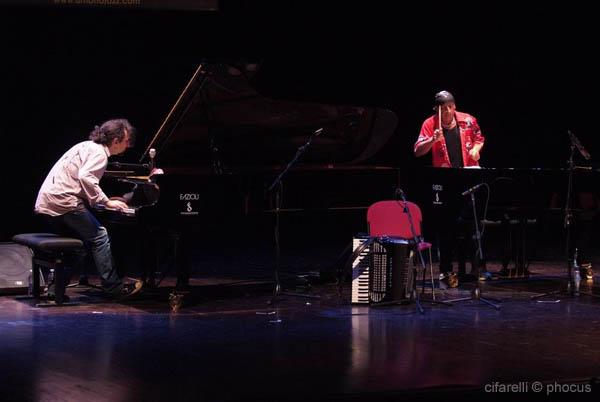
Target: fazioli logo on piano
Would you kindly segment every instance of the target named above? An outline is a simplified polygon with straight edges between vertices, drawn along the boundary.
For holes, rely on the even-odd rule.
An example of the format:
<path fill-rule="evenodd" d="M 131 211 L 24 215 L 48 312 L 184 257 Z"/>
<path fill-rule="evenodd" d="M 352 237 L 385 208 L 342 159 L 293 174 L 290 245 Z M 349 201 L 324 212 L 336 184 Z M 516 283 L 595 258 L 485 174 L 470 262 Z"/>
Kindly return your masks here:
<path fill-rule="evenodd" d="M 197 193 L 187 193 L 183 194 L 180 194 L 180 200 L 183 201 L 195 201 L 199 200 L 199 194 Z"/>
<path fill-rule="evenodd" d="M 186 204 L 185 202 L 185 211 L 180 211 L 180 215 L 198 215 L 198 211 L 194 211 L 192 207 L 192 203 L 191 202 L 187 202 Z"/>
<path fill-rule="evenodd" d="M 181 215 L 190 216 L 194 216 L 199 214 L 199 212 L 194 210 L 192 205 L 192 201 L 199 201 L 199 193 L 186 193 L 184 194 L 180 194 L 180 201 L 188 201 L 183 204 L 182 209 L 179 213 Z"/>
<path fill-rule="evenodd" d="M 440 192 L 443 192 L 443 185 L 437 184 L 433 184 L 432 187 L 432 189 L 434 193 L 434 197 L 433 204 L 436 205 L 442 205 L 443 203 L 440 199 Z"/>

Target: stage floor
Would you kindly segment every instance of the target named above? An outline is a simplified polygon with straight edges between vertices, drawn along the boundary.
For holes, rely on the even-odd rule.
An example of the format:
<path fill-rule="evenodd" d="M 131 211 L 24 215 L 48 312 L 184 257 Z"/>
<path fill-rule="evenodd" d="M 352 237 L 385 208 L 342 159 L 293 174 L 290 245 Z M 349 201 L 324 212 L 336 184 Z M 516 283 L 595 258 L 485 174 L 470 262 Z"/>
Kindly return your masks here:
<path fill-rule="evenodd" d="M 530 279 L 492 280 L 482 284 L 483 295 L 501 300 L 499 311 L 477 301 L 458 302 L 451 306 L 424 304 L 425 314 L 419 314 L 413 304 L 383 307 L 354 306 L 349 303 L 350 283 L 344 284 L 341 299 L 336 284 L 313 284 L 310 293 L 321 299 L 281 296 L 269 307 L 271 283 L 211 276 L 195 278 L 180 310 L 174 313 L 168 303 L 169 289 L 147 293 L 124 304 L 110 303 L 80 289 L 68 289 L 71 296 L 91 304 L 58 308 L 34 308 L 28 301 L 17 301 L 11 296 L 0 296 L 0 401 L 164 401 L 325 400 L 420 400 L 474 395 L 492 398 L 533 397 L 548 393 L 557 396 L 558 387 L 578 396 L 593 396 L 598 387 L 584 388 L 600 374 L 600 299 L 585 295 L 574 297 L 555 295 L 531 301 L 531 295 L 564 287 L 564 263 L 539 263 L 531 267 Z M 437 293 L 443 300 L 470 295 L 473 283 L 463 283 L 459 288 Z M 582 281 L 582 289 L 598 293 L 592 282 Z M 516 384 L 511 392 L 506 391 L 507 384 Z M 537 382 L 544 388 L 536 393 Z"/>

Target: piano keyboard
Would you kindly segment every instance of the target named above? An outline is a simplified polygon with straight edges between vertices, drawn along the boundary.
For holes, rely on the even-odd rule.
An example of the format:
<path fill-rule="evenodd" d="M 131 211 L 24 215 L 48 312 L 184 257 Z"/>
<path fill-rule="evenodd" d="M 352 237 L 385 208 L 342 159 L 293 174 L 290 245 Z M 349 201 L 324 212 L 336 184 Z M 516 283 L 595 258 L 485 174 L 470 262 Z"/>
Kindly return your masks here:
<path fill-rule="evenodd" d="M 137 209 L 135 208 L 126 208 L 124 209 L 115 211 L 123 214 L 123 215 L 135 217 Z"/>
<path fill-rule="evenodd" d="M 131 207 L 123 209 L 118 209 L 106 207 L 105 205 L 96 205 L 95 209 L 102 212 L 108 212 L 112 214 L 123 215 L 129 217 L 134 217 L 136 216 L 137 208 L 133 208 Z"/>

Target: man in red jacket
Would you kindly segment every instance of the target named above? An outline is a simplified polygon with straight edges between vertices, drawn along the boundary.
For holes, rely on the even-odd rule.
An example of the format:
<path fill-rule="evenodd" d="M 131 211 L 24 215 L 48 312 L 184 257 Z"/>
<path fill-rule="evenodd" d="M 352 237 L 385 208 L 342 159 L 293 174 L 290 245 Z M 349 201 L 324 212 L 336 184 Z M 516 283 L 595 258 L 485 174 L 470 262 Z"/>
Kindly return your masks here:
<path fill-rule="evenodd" d="M 457 111 L 453 95 L 447 91 L 442 91 L 435 95 L 436 113 L 423 122 L 420 134 L 414 146 L 415 156 L 420 157 L 432 150 L 432 161 L 434 167 L 468 167 L 479 166 L 480 152 L 484 144 L 484 139 L 476 119 L 471 115 Z"/>
<path fill-rule="evenodd" d="M 469 114 L 457 111 L 454 97 L 449 91 L 441 91 L 435 95 L 435 113 L 423 122 L 419 136 L 414 146 L 414 154 L 418 157 L 425 155 L 431 151 L 432 155 L 432 163 L 434 167 L 445 168 L 479 167 L 480 153 L 485 141 L 476 119 Z M 452 271 L 452 261 L 456 250 L 458 262 L 458 275 L 465 275 L 465 252 L 467 235 L 465 226 L 462 220 L 464 205 L 459 199 L 448 203 L 445 215 L 436 217 L 435 222 L 438 227 L 440 255 L 440 283 L 453 287 L 458 286 L 458 279 Z"/>

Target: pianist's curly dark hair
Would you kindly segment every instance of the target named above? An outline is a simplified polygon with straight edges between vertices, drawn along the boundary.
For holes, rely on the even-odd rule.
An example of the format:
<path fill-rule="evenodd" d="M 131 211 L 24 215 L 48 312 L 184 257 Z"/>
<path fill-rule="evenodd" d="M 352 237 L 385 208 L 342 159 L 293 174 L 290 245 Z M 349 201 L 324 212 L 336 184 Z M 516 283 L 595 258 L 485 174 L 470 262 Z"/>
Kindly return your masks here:
<path fill-rule="evenodd" d="M 125 135 L 125 131 L 129 131 L 129 146 L 134 146 L 136 129 L 125 119 L 113 119 L 105 122 L 100 126 L 96 126 L 89 136 L 89 139 L 99 144 L 110 146 L 114 139 L 122 140 Z"/>

